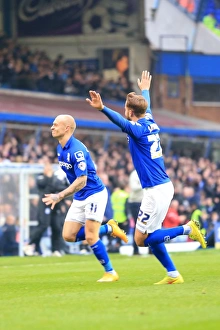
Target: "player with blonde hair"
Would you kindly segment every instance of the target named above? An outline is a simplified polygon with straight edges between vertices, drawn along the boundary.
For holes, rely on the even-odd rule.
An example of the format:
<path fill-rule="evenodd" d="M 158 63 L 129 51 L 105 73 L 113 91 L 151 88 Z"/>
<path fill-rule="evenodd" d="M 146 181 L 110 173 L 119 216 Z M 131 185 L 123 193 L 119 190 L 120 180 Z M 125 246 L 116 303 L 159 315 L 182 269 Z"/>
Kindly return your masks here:
<path fill-rule="evenodd" d="M 162 224 L 167 212 L 174 193 L 174 187 L 169 177 L 166 173 L 159 134 L 160 129 L 154 120 L 150 107 L 150 100 L 149 91 L 152 77 L 148 71 L 143 71 L 140 79 L 138 79 L 138 85 L 143 95 L 138 95 L 132 92 L 127 95 L 125 106 L 125 115 L 126 119 L 118 113 L 104 106 L 100 94 L 93 91 L 89 91 L 90 97 L 85 100 L 93 107 L 97 109 L 105 115 L 115 124 L 121 128 L 123 132 L 127 133 L 128 143 L 134 166 L 136 170 L 143 189 L 143 196 L 136 224 L 135 235 L 136 244 L 141 247 L 150 246 L 153 253 L 167 271 L 166 277 L 161 281 L 154 284 L 179 284 L 184 282 L 183 278 L 177 270 L 166 249 L 165 242 L 169 242 L 173 238 L 180 235 L 187 235 L 194 240 L 199 241 L 202 247 L 206 249 L 206 242 L 195 221 L 191 221 L 185 225 L 167 229 L 162 229 Z"/>

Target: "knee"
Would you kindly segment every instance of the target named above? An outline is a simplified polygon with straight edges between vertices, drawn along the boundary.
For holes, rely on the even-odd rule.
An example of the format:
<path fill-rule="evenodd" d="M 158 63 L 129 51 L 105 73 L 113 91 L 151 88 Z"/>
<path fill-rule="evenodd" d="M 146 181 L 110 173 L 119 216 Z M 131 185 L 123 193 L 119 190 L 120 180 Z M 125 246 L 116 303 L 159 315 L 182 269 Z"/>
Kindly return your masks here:
<path fill-rule="evenodd" d="M 135 233 L 134 239 L 137 246 L 141 247 L 145 247 L 145 239 L 149 236 L 146 234 L 142 234 L 141 232 L 137 231 Z"/>
<path fill-rule="evenodd" d="M 96 235 L 93 234 L 95 233 L 87 233 L 85 238 L 87 242 L 90 246 L 94 245 L 99 239 L 100 238 Z"/>
<path fill-rule="evenodd" d="M 144 247 L 145 246 L 144 243 L 144 239 L 139 237 L 135 237 L 135 241 L 136 245 L 140 247 Z"/>
<path fill-rule="evenodd" d="M 90 246 L 96 243 L 97 240 L 94 240 L 94 237 L 91 235 L 86 235 L 86 240 L 87 242 Z"/>
<path fill-rule="evenodd" d="M 76 240 L 76 234 L 74 233 L 63 232 L 62 235 L 63 239 L 68 242 L 75 242 Z"/>

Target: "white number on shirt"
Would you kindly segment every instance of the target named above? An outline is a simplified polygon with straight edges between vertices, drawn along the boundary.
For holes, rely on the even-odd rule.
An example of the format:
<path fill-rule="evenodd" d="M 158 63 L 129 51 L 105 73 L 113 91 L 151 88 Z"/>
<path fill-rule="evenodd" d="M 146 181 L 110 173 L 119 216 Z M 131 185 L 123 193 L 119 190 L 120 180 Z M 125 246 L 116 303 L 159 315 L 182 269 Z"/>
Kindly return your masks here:
<path fill-rule="evenodd" d="M 160 139 L 158 134 L 153 134 L 155 135 L 150 135 L 147 137 L 149 142 L 153 142 L 150 148 L 151 158 L 154 159 L 158 158 L 162 156 L 162 149 L 160 143 Z"/>

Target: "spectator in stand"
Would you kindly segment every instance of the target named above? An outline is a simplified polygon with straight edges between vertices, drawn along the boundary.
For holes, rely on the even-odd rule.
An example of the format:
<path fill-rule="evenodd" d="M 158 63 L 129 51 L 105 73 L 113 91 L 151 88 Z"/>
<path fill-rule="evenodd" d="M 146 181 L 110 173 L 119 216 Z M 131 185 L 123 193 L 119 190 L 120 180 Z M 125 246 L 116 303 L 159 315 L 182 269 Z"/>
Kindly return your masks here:
<path fill-rule="evenodd" d="M 218 212 L 212 211 L 205 225 L 206 230 L 206 234 L 207 242 L 208 247 L 215 247 L 215 226 L 216 222 L 220 222 L 220 217 Z"/>
<path fill-rule="evenodd" d="M 197 207 L 199 206 L 195 203 L 194 202 L 191 206 L 191 215 L 190 219 L 193 220 L 197 221 L 200 223 L 201 233 L 202 231 L 203 235 L 206 235 L 206 226 L 208 215 L 208 214 L 205 209 L 201 208 L 203 207 Z"/>
<path fill-rule="evenodd" d="M 214 31 L 217 21 L 215 17 L 215 14 L 213 13 L 209 13 L 208 15 L 204 16 L 203 21 L 204 24 L 209 30 Z"/>
<path fill-rule="evenodd" d="M 164 229 L 165 228 L 171 228 L 179 226 L 186 224 L 188 219 L 187 218 L 185 214 L 179 214 L 179 201 L 174 199 L 171 202 L 171 203 L 162 225 Z M 171 240 L 172 244 L 174 242 L 182 242 L 186 241 L 188 237 L 186 236 L 178 236 Z"/>
<path fill-rule="evenodd" d="M 214 206 L 215 211 L 219 213 L 220 215 L 220 185 L 217 180 L 216 190 L 215 191 L 214 202 L 215 208 Z"/>
<path fill-rule="evenodd" d="M 178 200 L 173 199 L 171 202 L 170 206 L 167 213 L 163 223 L 163 227 L 166 228 L 170 228 L 178 226 L 185 224 L 187 219 L 185 215 L 179 215 L 178 211 L 179 209 L 179 204 Z"/>
<path fill-rule="evenodd" d="M 100 173 L 98 170 L 97 172 L 99 176 L 106 188 L 108 193 L 108 197 L 105 211 L 104 216 L 103 223 L 107 223 L 110 219 L 113 219 L 113 212 L 112 203 L 111 199 L 112 189 L 110 185 L 109 178 L 107 174 L 103 172 L 104 173 Z"/>
<path fill-rule="evenodd" d="M 2 233 L 0 240 L 1 240 L 0 245 L 1 245 L 2 253 L 3 256 L 17 256 L 18 254 L 18 245 L 17 236 L 18 230 L 16 222 L 17 222 L 15 217 L 13 214 L 9 214 L 6 218 L 6 219 L 5 223 L 1 229 Z"/>
<path fill-rule="evenodd" d="M 7 173 L 0 177 L 1 183 L 0 181 L 1 191 L 1 202 L 3 205 L 4 212 L 6 216 L 13 214 L 16 218 L 18 215 L 18 206 L 16 202 L 15 204 L 16 196 L 18 193 L 18 180 L 15 174 L 9 174 Z"/>
<path fill-rule="evenodd" d="M 128 77 L 129 64 L 129 60 L 128 55 L 122 52 L 118 54 L 115 65 L 116 69 L 117 70 L 120 77 Z"/>
<path fill-rule="evenodd" d="M 210 214 L 215 210 L 215 205 L 213 199 L 211 197 L 207 197 L 206 195 L 204 207 L 207 213 Z"/>
<path fill-rule="evenodd" d="M 71 78 L 72 77 L 68 77 L 66 81 L 65 80 L 64 89 L 64 94 L 69 95 L 73 95 L 71 96 L 77 95 L 77 90 L 73 84 L 73 82 Z"/>
<path fill-rule="evenodd" d="M 121 229 L 126 232 L 129 232 L 130 226 L 129 222 L 128 209 L 128 196 L 129 198 L 128 188 L 125 183 L 121 182 L 119 182 L 117 186 L 114 190 L 111 195 L 111 200 L 113 212 L 113 217 L 115 221 L 117 221 L 118 224 Z M 118 248 L 122 245 L 122 241 L 120 238 L 116 238 L 117 244 L 117 248 Z"/>
<path fill-rule="evenodd" d="M 181 214 L 185 214 L 188 220 L 190 218 L 191 210 L 191 204 L 193 203 L 197 203 L 198 205 L 198 199 L 195 193 L 195 191 L 194 187 L 185 185 L 187 186 L 185 186 L 183 187 L 180 200 L 179 201 L 180 205 L 179 206 L 179 211 Z"/>
<path fill-rule="evenodd" d="M 215 194 L 216 186 L 216 180 L 215 178 L 211 176 L 211 172 L 207 178 L 206 178 L 203 189 L 206 194 L 207 197 L 213 198 Z"/>
<path fill-rule="evenodd" d="M 133 222 L 134 222 L 133 227 L 135 228 L 141 203 L 143 196 L 143 190 L 139 179 L 137 173 L 135 169 L 133 169 L 129 176 L 129 187 L 130 189 L 128 201 L 128 209 L 131 215 Z M 139 255 L 139 250 L 137 245 L 134 239 L 134 233 L 133 235 L 133 254 L 135 255 Z"/>
<path fill-rule="evenodd" d="M 43 235 L 48 227 L 50 226 L 52 231 L 51 238 L 52 255 L 60 257 L 65 249 L 65 245 L 62 236 L 62 228 L 64 221 L 67 209 L 66 200 L 60 203 L 52 210 L 42 202 L 42 199 L 46 193 L 52 192 L 56 193 L 57 191 L 62 190 L 68 187 L 68 183 L 65 177 L 59 178 L 54 171 L 48 159 L 44 156 L 44 162 L 45 164 L 43 173 L 37 176 L 37 180 L 36 180 L 39 191 L 38 212 L 37 216 L 38 224 L 35 230 L 32 234 L 29 242 L 24 248 L 24 253 L 28 256 L 33 256 L 36 252 L 41 254 L 40 246 L 40 242 Z"/>
<path fill-rule="evenodd" d="M 195 9 L 195 0 L 178 0 L 179 5 L 184 8 L 187 12 L 192 13 L 194 13 Z"/>

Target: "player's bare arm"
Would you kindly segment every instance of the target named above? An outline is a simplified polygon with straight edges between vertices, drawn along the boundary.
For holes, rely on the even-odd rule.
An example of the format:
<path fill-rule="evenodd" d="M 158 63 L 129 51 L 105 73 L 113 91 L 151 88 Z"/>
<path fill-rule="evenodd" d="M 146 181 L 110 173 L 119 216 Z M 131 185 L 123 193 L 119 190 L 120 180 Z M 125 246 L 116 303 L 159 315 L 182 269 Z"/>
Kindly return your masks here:
<path fill-rule="evenodd" d="M 63 199 L 70 196 L 79 191 L 86 186 L 87 180 L 87 176 L 80 176 L 67 188 L 64 190 L 56 194 L 45 194 L 45 197 L 42 198 L 42 201 L 47 205 L 51 205 L 51 209 L 54 209 L 55 205 L 61 201 Z"/>
<path fill-rule="evenodd" d="M 138 87 L 139 87 L 141 91 L 145 90 L 149 90 L 150 88 L 152 77 L 148 71 L 143 71 L 141 77 L 142 78 L 137 80 Z"/>
<path fill-rule="evenodd" d="M 86 98 L 86 100 L 90 105 L 91 106 L 94 108 L 95 108 L 100 111 L 103 110 L 104 107 L 100 94 L 94 91 L 89 91 L 90 97 L 92 99 Z"/>

